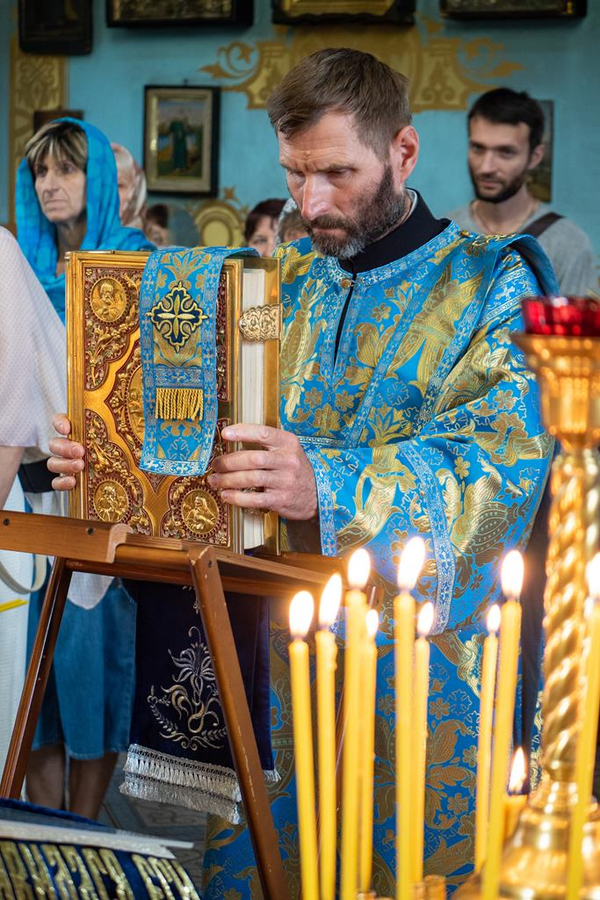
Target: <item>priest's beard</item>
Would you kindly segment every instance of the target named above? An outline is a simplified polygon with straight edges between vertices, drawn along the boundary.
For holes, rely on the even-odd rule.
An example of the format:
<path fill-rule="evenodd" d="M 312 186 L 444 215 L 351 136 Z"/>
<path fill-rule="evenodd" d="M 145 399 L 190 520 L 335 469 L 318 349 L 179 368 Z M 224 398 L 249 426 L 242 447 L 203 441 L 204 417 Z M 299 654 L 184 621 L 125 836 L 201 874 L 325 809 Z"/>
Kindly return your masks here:
<path fill-rule="evenodd" d="M 481 177 L 476 177 L 470 167 L 469 171 L 475 194 L 477 199 L 486 202 L 494 204 L 502 203 L 516 195 L 523 185 L 526 183 L 529 172 L 528 168 L 524 169 L 510 180 L 493 179 L 485 179 Z M 485 183 L 497 185 L 497 191 L 494 195 L 480 190 L 479 183 Z"/>
<path fill-rule="evenodd" d="M 309 222 L 303 221 L 316 249 L 324 255 L 345 259 L 353 257 L 362 252 L 365 248 L 381 238 L 401 222 L 410 201 L 403 187 L 396 193 L 393 182 L 392 167 L 388 164 L 375 191 L 359 196 L 356 201 L 354 214 L 350 217 L 332 216 L 319 216 Z M 341 236 L 319 232 L 320 228 L 336 228 L 345 233 Z"/>

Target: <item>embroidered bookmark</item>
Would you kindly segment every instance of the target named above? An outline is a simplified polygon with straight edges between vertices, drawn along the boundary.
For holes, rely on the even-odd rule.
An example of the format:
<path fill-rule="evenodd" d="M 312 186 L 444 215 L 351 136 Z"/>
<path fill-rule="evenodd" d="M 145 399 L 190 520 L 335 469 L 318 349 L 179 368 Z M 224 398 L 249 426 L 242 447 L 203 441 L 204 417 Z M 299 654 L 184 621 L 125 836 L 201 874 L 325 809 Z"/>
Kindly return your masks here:
<path fill-rule="evenodd" d="M 139 297 L 140 342 L 142 366 L 145 431 L 140 465 L 141 469 L 167 475 L 196 476 L 205 474 L 211 456 L 217 420 L 216 325 L 216 308 L 220 275 L 225 258 L 259 254 L 248 248 L 214 247 L 158 250 L 151 254 L 145 267 Z"/>

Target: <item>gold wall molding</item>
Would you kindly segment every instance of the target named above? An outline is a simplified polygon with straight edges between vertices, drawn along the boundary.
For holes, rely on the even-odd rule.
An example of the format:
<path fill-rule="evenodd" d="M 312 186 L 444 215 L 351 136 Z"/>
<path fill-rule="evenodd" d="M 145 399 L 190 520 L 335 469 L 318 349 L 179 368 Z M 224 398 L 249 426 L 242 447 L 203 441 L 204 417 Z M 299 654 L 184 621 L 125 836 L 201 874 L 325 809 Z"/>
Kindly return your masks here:
<path fill-rule="evenodd" d="M 14 226 L 15 212 L 15 194 L 16 172 L 22 158 L 24 146 L 33 133 L 33 112 L 39 110 L 68 107 L 68 61 L 66 57 L 26 54 L 20 50 L 16 35 L 11 39 L 10 56 L 10 83 L 8 181 L 9 209 L 10 224 Z"/>
<path fill-rule="evenodd" d="M 323 47 L 350 47 L 371 53 L 405 74 L 410 80 L 410 98 L 413 111 L 442 110 L 465 110 L 470 95 L 488 90 L 514 71 L 524 67 L 520 64 L 503 58 L 504 47 L 485 38 L 445 37 L 442 22 L 421 18 L 421 27 L 408 28 L 372 25 L 325 25 L 317 27 L 275 27 L 276 39 L 251 43 L 235 41 L 218 49 L 216 62 L 199 68 L 219 81 L 224 90 L 246 93 L 249 109 L 265 109 L 267 98 L 285 75 L 301 58 Z"/>
<path fill-rule="evenodd" d="M 190 211 L 197 226 L 200 246 L 240 246 L 244 244 L 244 223 L 249 210 L 248 206 L 242 205 L 236 196 L 234 188 L 223 188 L 222 199 L 204 201 L 194 206 Z"/>

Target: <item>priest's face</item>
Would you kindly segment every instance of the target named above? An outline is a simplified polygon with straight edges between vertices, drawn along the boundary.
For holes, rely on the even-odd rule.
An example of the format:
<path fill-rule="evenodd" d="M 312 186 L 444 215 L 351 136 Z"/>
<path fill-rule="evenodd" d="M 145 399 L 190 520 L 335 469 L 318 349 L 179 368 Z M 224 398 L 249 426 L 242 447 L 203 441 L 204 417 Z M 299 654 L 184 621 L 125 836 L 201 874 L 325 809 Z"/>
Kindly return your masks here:
<path fill-rule="evenodd" d="M 403 217 L 407 203 L 404 182 L 414 167 L 418 153 L 418 138 L 412 126 L 402 129 L 390 145 L 388 153 L 383 157 L 361 141 L 352 115 L 336 111 L 324 114 L 316 124 L 289 137 L 279 134 L 280 162 L 286 171 L 289 190 L 299 209 L 307 230 L 317 250 L 324 254 L 344 258 L 352 257 L 393 229 Z"/>
<path fill-rule="evenodd" d="M 468 166 L 476 197 L 480 200 L 495 204 L 504 202 L 519 192 L 526 183 L 530 171 L 538 165 L 543 156 L 543 145 L 539 145 L 532 152 L 530 145 L 530 126 L 521 121 L 515 125 L 491 122 L 479 116 L 474 116 L 469 123 L 469 137 Z"/>

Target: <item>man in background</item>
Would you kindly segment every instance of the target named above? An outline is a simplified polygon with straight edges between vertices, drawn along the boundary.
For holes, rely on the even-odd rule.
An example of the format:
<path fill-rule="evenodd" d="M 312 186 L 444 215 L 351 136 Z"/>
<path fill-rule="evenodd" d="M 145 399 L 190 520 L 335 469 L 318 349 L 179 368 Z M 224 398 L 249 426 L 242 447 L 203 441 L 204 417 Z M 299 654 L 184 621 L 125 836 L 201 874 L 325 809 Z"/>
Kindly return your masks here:
<path fill-rule="evenodd" d="M 549 205 L 536 199 L 528 188 L 528 176 L 542 161 L 544 154 L 543 138 L 544 114 L 540 104 L 525 92 L 518 92 L 502 87 L 485 93 L 476 100 L 468 115 L 469 144 L 468 165 L 476 199 L 449 214 L 463 229 L 484 234 L 502 234 L 527 233 L 537 237 L 554 267 L 561 293 L 565 295 L 583 295 L 597 284 L 594 271 L 593 251 L 588 237 L 573 221 L 553 211 Z"/>

